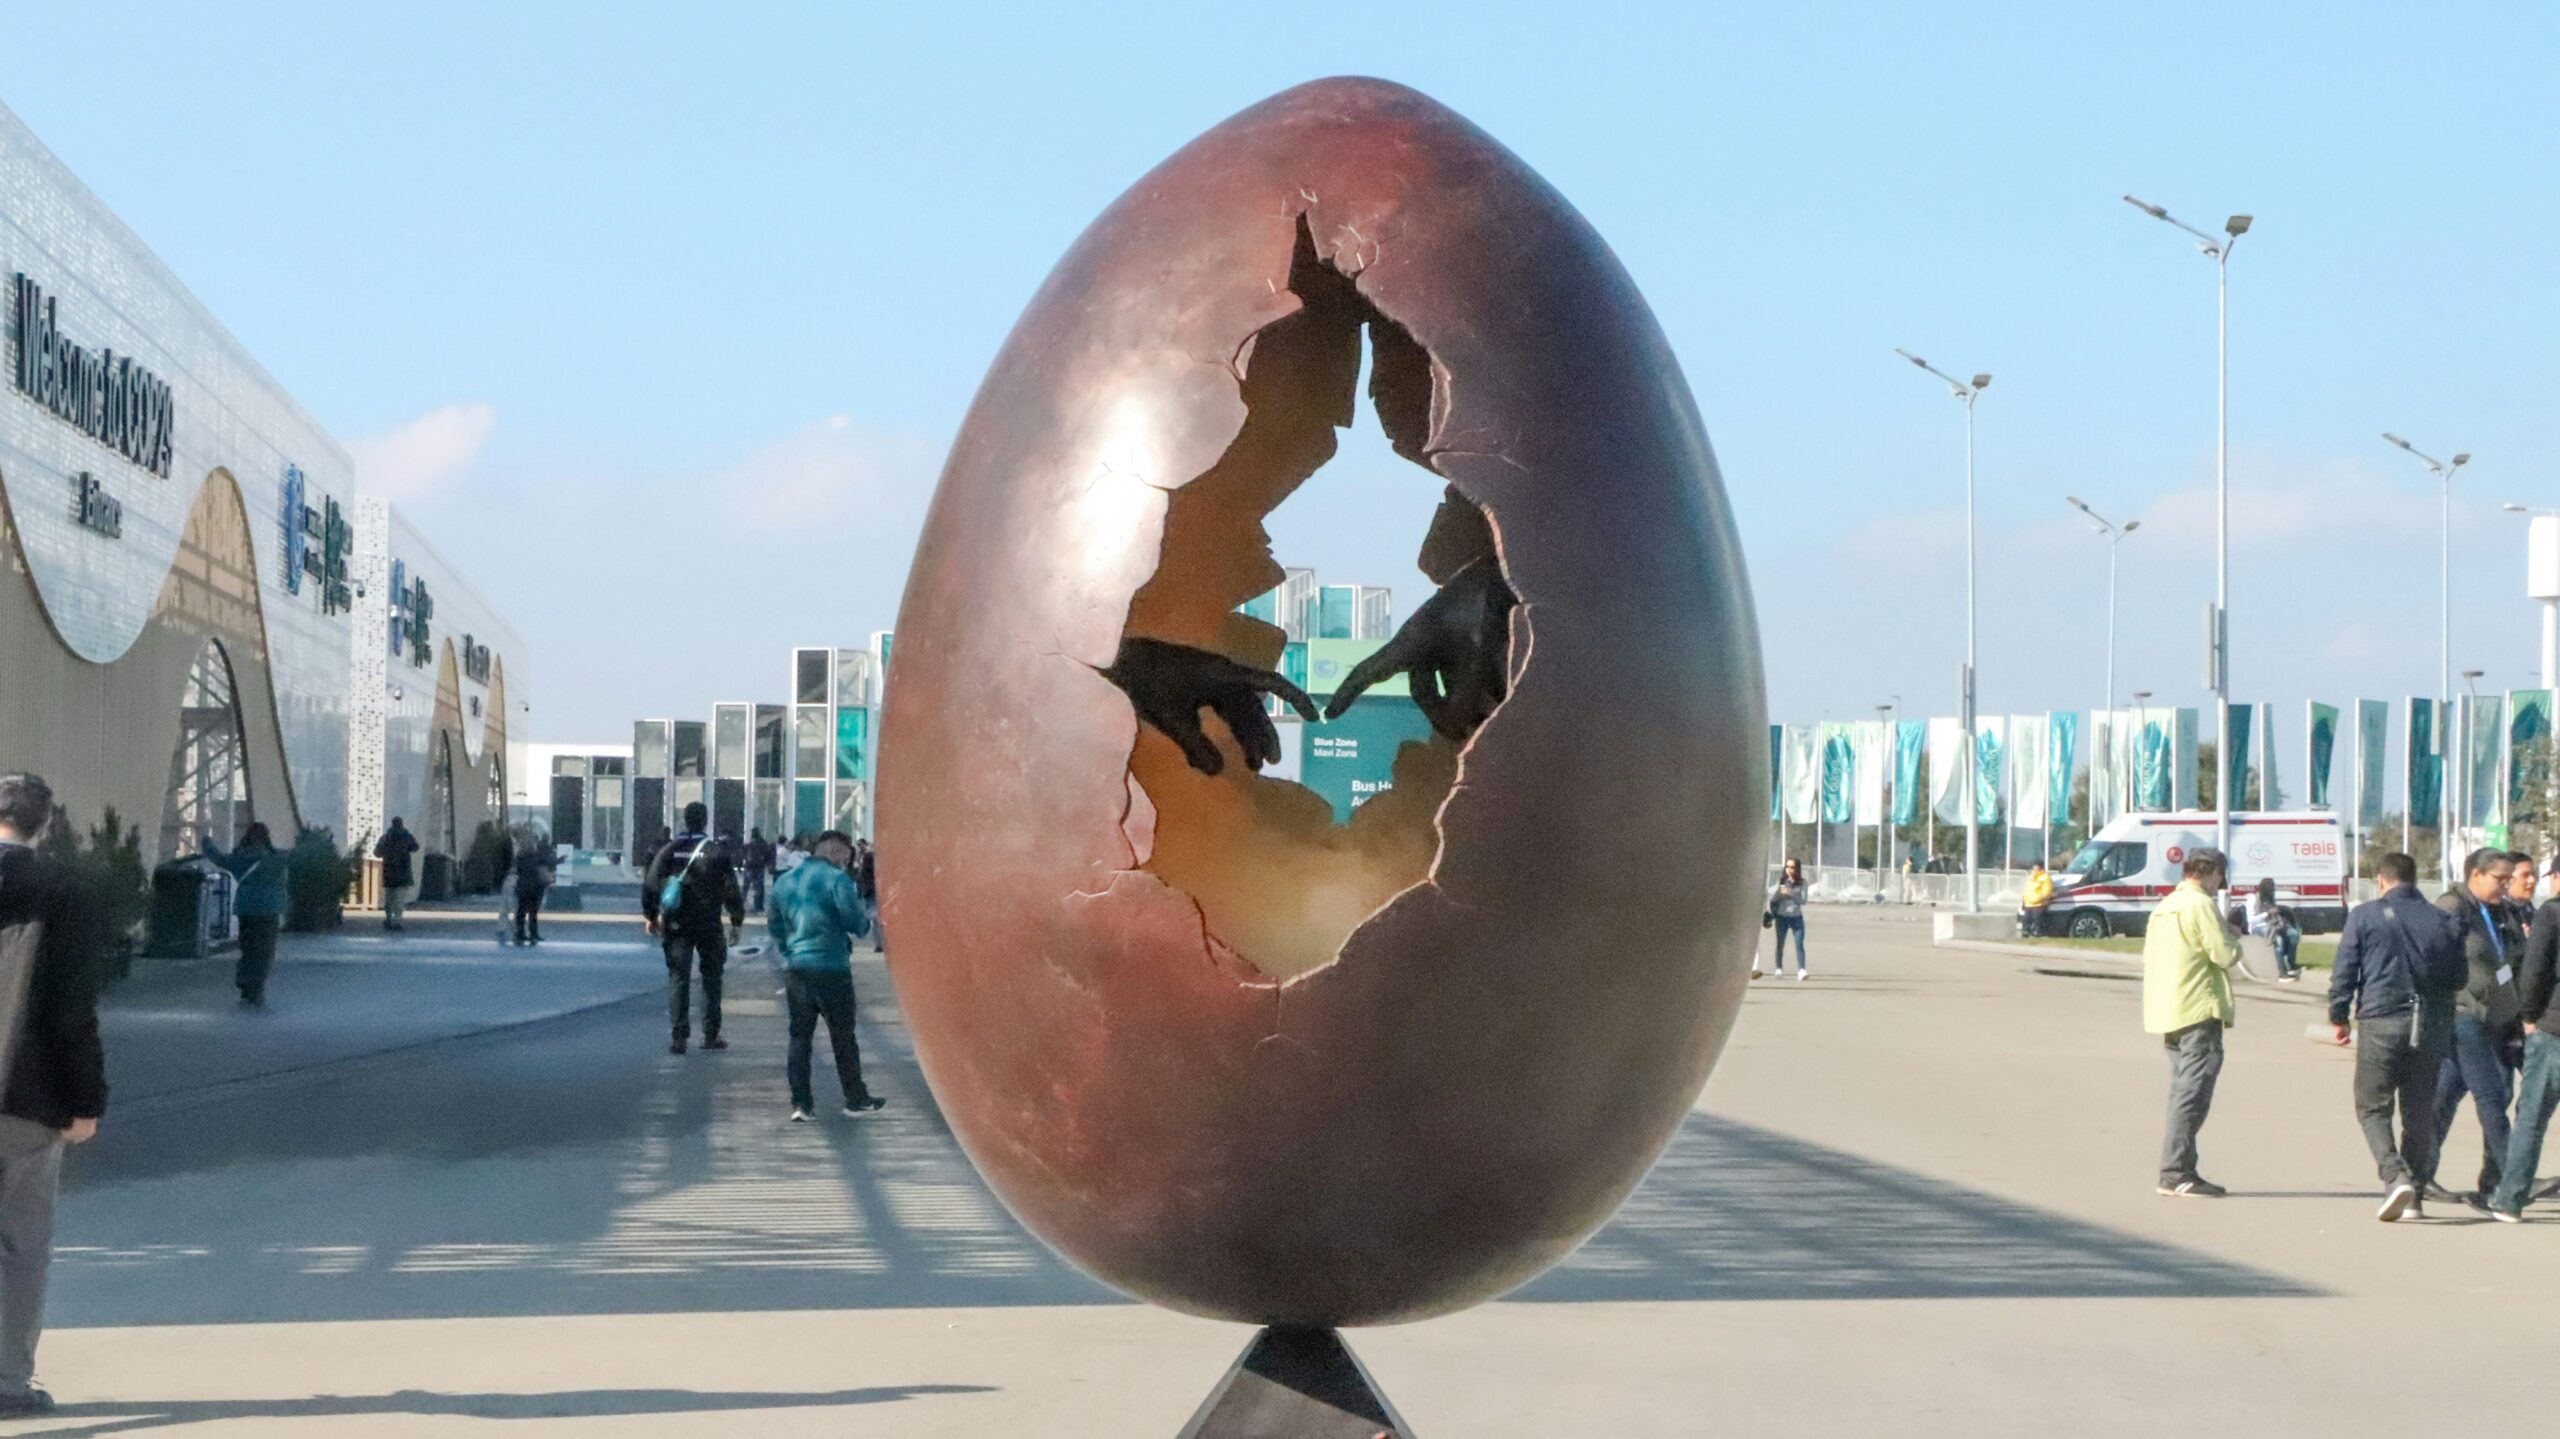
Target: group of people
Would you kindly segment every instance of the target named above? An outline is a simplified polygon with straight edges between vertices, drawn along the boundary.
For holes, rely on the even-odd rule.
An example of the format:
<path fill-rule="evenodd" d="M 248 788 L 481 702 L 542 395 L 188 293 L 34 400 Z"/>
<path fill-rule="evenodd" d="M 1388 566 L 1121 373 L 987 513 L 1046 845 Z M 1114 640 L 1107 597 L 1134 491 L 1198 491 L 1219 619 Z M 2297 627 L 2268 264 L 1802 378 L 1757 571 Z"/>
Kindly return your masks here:
<path fill-rule="evenodd" d="M 641 902 L 649 932 L 660 938 L 669 973 L 670 1053 L 686 1054 L 692 1036 L 693 992 L 698 979 L 704 1051 L 724 1050 L 722 999 L 727 956 L 741 936 L 750 888 L 759 902 L 767 901 L 766 876 L 773 874 L 766 917 L 770 941 L 781 955 L 789 1020 L 786 1071 L 793 1122 L 808 1122 L 816 1111 L 810 1067 L 815 1030 L 825 1024 L 847 1117 L 876 1113 L 885 1103 L 864 1084 L 855 1032 L 856 1004 L 849 958 L 855 940 L 877 937 L 875 869 L 870 845 L 833 829 L 805 844 L 770 845 L 757 830 L 745 846 L 706 834 L 708 810 L 698 801 L 685 807 L 682 830 L 658 850 L 644 872 Z"/>
<path fill-rule="evenodd" d="M 2418 890 L 2416 864 L 2407 854 L 2387 854 L 2375 868 L 2380 895 L 2349 912 L 2331 973 L 2327 1013 L 2335 1043 L 2356 1045 L 2353 1103 L 2384 1190 L 2376 1218 L 2386 1222 L 2423 1216 L 2427 1200 L 2461 1203 L 2502 1222 L 2519 1222 L 2529 1202 L 2553 1197 L 2560 1185 L 2536 1189 L 2536 1172 L 2560 1091 L 2560 861 L 2551 865 L 2549 895 L 2536 909 L 2537 866 L 2529 853 L 2483 848 L 2466 857 L 2463 879 L 2430 903 Z M 2239 961 L 2238 943 L 2219 898 L 2229 875 L 2226 857 L 2206 847 L 2185 856 L 2180 884 L 2150 917 L 2144 949 L 2144 1027 L 2164 1041 L 2171 1072 L 2167 1130 L 2160 1162 L 2159 1193 L 2180 1197 L 2218 1197 L 2226 1192 L 2198 1172 L 2198 1135 L 2210 1109 L 2222 1064 L 2224 1031 L 2236 1020 L 2229 974 Z M 2482 1130 L 2483 1158 L 2475 1189 L 2457 1193 L 2437 1184 L 2440 1150 L 2468 1097 Z M 2277 950 L 2287 973 L 2296 973 L 2288 945 Z"/>

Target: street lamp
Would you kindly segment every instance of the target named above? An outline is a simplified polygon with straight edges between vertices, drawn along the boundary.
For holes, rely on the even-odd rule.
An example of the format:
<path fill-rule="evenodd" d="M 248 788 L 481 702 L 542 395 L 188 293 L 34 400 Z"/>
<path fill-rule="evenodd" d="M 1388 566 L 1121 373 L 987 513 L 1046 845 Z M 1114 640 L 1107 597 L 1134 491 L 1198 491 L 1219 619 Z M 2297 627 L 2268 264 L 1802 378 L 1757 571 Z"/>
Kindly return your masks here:
<path fill-rule="evenodd" d="M 1895 353 L 1945 384 L 1964 405 L 1966 430 L 1965 519 L 1965 657 L 1961 676 L 1960 721 L 1963 733 L 1962 803 L 1966 817 L 1966 908 L 1970 912 L 1979 910 L 1976 720 L 1976 581 L 1974 499 L 1974 406 L 1979 394 L 1992 380 L 1988 373 L 1975 373 L 1969 382 L 1957 380 L 1906 350 L 1896 348 Z"/>
<path fill-rule="evenodd" d="M 2527 595 L 2541 603 L 2543 611 L 2541 663 L 2541 687 L 2547 690 L 2560 686 L 2560 510 L 2536 510 L 2512 501 L 2502 505 L 2506 511 L 2529 516 Z"/>
<path fill-rule="evenodd" d="M 2389 443 L 2421 460 L 2440 483 L 2440 692 L 2448 703 L 2451 697 L 2449 576 L 2450 572 L 2450 487 L 2456 472 L 2471 460 L 2470 452 L 2457 452 L 2448 463 L 2415 449 L 2408 440 L 2387 431 L 2382 437 Z M 2452 809 L 2450 787 L 2439 780 L 2439 824 L 2448 821 Z M 2440 847 L 2440 874 L 2449 880 L 2452 876 L 2449 834 Z M 2436 727 L 2439 752 L 2445 748 L 2447 738 L 2442 714 L 2438 714 Z"/>
<path fill-rule="evenodd" d="M 1893 792 L 1888 795 L 1883 812 L 1880 816 L 1882 833 L 1878 849 L 1879 863 L 1877 898 L 1882 901 L 1887 875 L 1891 873 L 1891 855 L 1895 838 L 1893 812 L 1898 807 L 1900 778 L 1898 737 L 1895 721 L 1900 698 L 1897 693 L 1888 702 L 1877 706 L 1883 728 L 1883 744 L 1880 749 L 1894 767 L 1890 772 L 1894 780 Z"/>
<path fill-rule="evenodd" d="M 2107 594 L 2105 709 L 2112 710 L 2114 693 L 2113 682 L 2116 647 L 2115 632 L 2117 581 L 2117 548 L 2122 538 L 2140 528 L 2140 520 L 2129 520 L 2120 526 L 2104 518 L 2077 496 L 2065 496 L 2067 503 L 2082 512 L 2109 541 L 2109 574 Z"/>
<path fill-rule="evenodd" d="M 2167 223 L 2197 239 L 2201 253 L 2216 263 L 2218 295 L 2217 350 L 2217 526 L 2216 593 L 2209 631 L 2209 666 L 2217 703 L 2217 760 L 2226 773 L 2217 777 L 2216 804 L 2217 847 L 2227 858 L 2230 852 L 2230 757 L 2222 752 L 2230 747 L 2228 636 L 2228 370 L 2227 361 L 2228 305 L 2227 263 L 2232 246 L 2251 228 L 2253 217 L 2242 213 L 2228 217 L 2220 240 L 2174 217 L 2165 208 L 2127 194 L 2123 200 L 2156 220 Z"/>

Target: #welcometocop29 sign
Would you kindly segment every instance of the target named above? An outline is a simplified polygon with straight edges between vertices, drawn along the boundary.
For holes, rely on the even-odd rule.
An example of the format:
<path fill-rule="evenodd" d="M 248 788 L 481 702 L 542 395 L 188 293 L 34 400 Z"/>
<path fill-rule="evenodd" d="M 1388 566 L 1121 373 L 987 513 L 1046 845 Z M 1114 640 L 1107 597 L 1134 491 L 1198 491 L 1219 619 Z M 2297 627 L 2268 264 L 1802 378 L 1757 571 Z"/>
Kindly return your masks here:
<path fill-rule="evenodd" d="M 149 370 L 107 349 L 92 351 L 63 336 L 57 324 L 55 300 L 23 272 L 15 276 L 15 387 L 56 415 L 148 471 L 165 478 L 172 468 L 172 388 Z"/>

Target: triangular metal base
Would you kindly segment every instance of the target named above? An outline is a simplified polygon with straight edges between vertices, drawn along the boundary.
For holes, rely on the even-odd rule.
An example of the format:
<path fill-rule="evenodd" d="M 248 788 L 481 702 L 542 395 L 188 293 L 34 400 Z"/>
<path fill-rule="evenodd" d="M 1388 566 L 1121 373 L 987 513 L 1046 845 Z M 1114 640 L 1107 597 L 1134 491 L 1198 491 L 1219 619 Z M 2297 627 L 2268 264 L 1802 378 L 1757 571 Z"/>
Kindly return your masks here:
<path fill-rule="evenodd" d="M 1180 1434 L 1179 1439 L 1413 1439 L 1410 1433 L 1335 1330 L 1273 1327 L 1261 1330 Z"/>

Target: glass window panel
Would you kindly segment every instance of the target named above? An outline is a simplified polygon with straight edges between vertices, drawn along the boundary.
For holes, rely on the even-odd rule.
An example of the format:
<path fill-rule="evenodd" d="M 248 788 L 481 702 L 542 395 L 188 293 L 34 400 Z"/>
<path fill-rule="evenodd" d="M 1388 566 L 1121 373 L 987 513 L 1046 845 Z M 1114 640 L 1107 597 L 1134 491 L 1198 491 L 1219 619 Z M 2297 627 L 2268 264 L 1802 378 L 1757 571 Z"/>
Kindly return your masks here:
<path fill-rule="evenodd" d="M 795 777 L 822 779 L 827 775 L 830 737 L 828 733 L 828 713 L 824 706 L 807 706 L 799 709 L 795 716 L 796 738 L 793 770 Z"/>
<path fill-rule="evenodd" d="M 713 818 L 711 834 L 729 838 L 743 838 L 746 826 L 746 780 L 731 778 L 718 778 L 711 781 Z"/>
<path fill-rule="evenodd" d="M 596 810 L 617 809 L 624 807 L 625 781 L 618 777 L 598 777 L 590 783 L 590 803 Z"/>
<path fill-rule="evenodd" d="M 836 652 L 835 702 L 838 707 L 867 706 L 870 701 L 870 675 L 871 657 L 866 651 L 840 650 Z"/>
<path fill-rule="evenodd" d="M 781 705 L 757 705 L 754 710 L 753 777 L 762 780 L 778 780 L 785 777 L 787 768 L 787 711 Z"/>
<path fill-rule="evenodd" d="M 700 779 L 705 773 L 705 724 L 697 721 L 677 721 L 673 726 L 672 763 L 674 777 Z"/>
<path fill-rule="evenodd" d="M 785 821 L 785 785 L 777 780 L 760 780 L 755 785 L 753 826 L 769 838 L 780 838 L 788 834 Z"/>
<path fill-rule="evenodd" d="M 698 779 L 679 779 L 673 782 L 673 814 L 675 823 L 680 829 L 684 812 L 687 806 L 705 801 L 705 781 Z"/>
<path fill-rule="evenodd" d="M 634 767 L 639 774 L 663 777 L 668 773 L 670 760 L 669 749 L 668 722 L 661 720 L 638 721 L 634 727 Z"/>
<path fill-rule="evenodd" d="M 628 817 L 631 863 L 636 867 L 645 866 L 668 837 L 666 806 L 666 780 L 655 777 L 640 777 L 633 779 Z"/>
<path fill-rule="evenodd" d="M 796 782 L 792 828 L 795 838 L 808 838 L 827 828 L 827 786 L 824 781 L 812 780 Z"/>
<path fill-rule="evenodd" d="M 860 836 L 866 832 L 863 823 L 865 786 L 859 783 L 845 783 L 836 786 L 836 802 L 830 827 L 842 830 L 849 835 Z"/>
<path fill-rule="evenodd" d="M 835 778 L 839 780 L 864 780 L 869 776 L 868 731 L 868 711 L 859 707 L 837 710 Z"/>
<path fill-rule="evenodd" d="M 748 706 L 725 703 L 715 707 L 715 731 L 714 774 L 726 778 L 745 778 L 747 772 Z"/>
<path fill-rule="evenodd" d="M 828 700 L 829 686 L 828 670 L 831 651 L 823 649 L 804 649 L 795 652 L 795 701 L 804 704 L 823 704 Z"/>
<path fill-rule="evenodd" d="M 586 781 L 581 778 L 556 775 L 550 784 L 551 832 L 555 843 L 581 848 L 585 843 L 583 820 L 583 804 Z"/>
<path fill-rule="evenodd" d="M 554 757 L 553 772 L 555 776 L 584 777 L 589 773 L 587 756 L 558 755 Z"/>
<path fill-rule="evenodd" d="M 628 762 L 624 756 L 595 756 L 592 760 L 592 773 L 599 776 L 610 775 L 620 776 L 628 773 Z"/>

